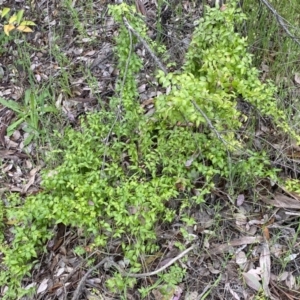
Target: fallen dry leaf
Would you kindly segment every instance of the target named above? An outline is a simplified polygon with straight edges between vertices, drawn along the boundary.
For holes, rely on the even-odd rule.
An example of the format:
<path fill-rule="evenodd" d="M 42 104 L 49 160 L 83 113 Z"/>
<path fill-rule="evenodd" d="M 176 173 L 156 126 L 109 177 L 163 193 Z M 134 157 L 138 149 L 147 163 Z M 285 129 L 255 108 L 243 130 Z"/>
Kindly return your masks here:
<path fill-rule="evenodd" d="M 236 200 L 237 204 L 237 206 L 241 206 L 244 202 L 245 198 L 244 194 L 239 194 L 237 198 L 237 202 Z"/>
<path fill-rule="evenodd" d="M 242 273 L 244 279 L 247 285 L 251 288 L 257 291 L 259 291 L 262 287 L 259 280 L 255 275 L 248 272 L 246 273 Z"/>
<path fill-rule="evenodd" d="M 44 278 L 38 288 L 37 293 L 38 294 L 42 293 L 43 292 L 48 288 L 48 283 L 49 279 L 45 278 L 45 280 Z"/>
<path fill-rule="evenodd" d="M 292 273 L 289 273 L 287 279 L 286 277 L 285 283 L 290 290 L 292 290 L 294 288 L 296 281 L 296 280 Z"/>
<path fill-rule="evenodd" d="M 234 248 L 232 247 L 248 244 L 252 244 L 259 243 L 263 241 L 263 237 L 261 236 L 257 236 L 253 237 L 241 237 L 240 239 L 236 239 L 232 240 L 225 244 L 221 244 L 214 247 L 209 250 L 211 256 L 212 255 L 217 255 L 223 253 L 234 252 Z"/>
<path fill-rule="evenodd" d="M 208 266 L 207 266 L 210 272 L 210 273 L 215 274 L 219 274 L 221 271 L 214 268 L 211 263 L 208 263 Z"/>
<path fill-rule="evenodd" d="M 262 244 L 262 251 L 261 253 L 259 263 L 260 261 L 260 267 L 262 271 L 262 275 L 261 273 L 263 288 L 264 292 L 266 296 L 270 297 L 271 293 L 270 295 L 269 285 L 270 281 L 271 263 L 270 252 L 268 242 L 267 244 L 266 242 Z"/>
<path fill-rule="evenodd" d="M 270 252 L 277 258 L 280 258 L 286 251 L 287 250 L 284 246 L 277 243 L 273 244 L 270 248 Z"/>
<path fill-rule="evenodd" d="M 195 292 L 187 292 L 185 296 L 184 300 L 197 300 L 199 299 L 199 295 L 198 292 L 194 291 Z"/>
<path fill-rule="evenodd" d="M 274 199 L 273 200 L 269 199 L 268 198 L 263 196 L 261 197 L 262 201 L 269 205 L 272 205 L 276 207 L 294 209 L 300 209 L 300 201 L 290 197 L 278 193 L 274 195 Z"/>
<path fill-rule="evenodd" d="M 229 283 L 226 283 L 225 286 L 225 290 L 228 290 L 233 297 L 233 299 L 238 300 L 240 300 L 241 299 L 235 291 L 234 292 L 232 288 L 231 288 Z"/>
<path fill-rule="evenodd" d="M 299 73 L 295 73 L 294 78 L 295 83 L 300 84 L 300 74 Z"/>
<path fill-rule="evenodd" d="M 29 176 L 30 174 L 30 177 L 27 183 L 27 184 L 24 185 L 22 191 L 23 194 L 27 194 L 26 193 L 31 185 L 35 182 L 35 178 L 36 174 L 41 168 L 41 166 L 37 166 L 37 167 L 31 170 Z"/>
<path fill-rule="evenodd" d="M 247 257 L 244 251 L 240 251 L 240 252 L 236 254 L 236 263 L 239 265 L 244 265 L 247 261 Z"/>

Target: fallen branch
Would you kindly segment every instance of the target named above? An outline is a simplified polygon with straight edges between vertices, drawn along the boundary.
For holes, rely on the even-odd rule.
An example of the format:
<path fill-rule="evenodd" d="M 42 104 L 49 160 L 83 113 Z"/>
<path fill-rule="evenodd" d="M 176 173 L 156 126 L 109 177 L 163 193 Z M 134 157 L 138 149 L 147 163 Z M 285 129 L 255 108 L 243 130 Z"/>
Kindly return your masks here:
<path fill-rule="evenodd" d="M 195 243 L 194 245 L 193 245 L 182 252 L 174 258 L 170 260 L 167 264 L 156 270 L 151 272 L 145 273 L 141 273 L 137 274 L 131 273 L 126 272 L 119 267 L 119 265 L 114 262 L 111 262 L 112 266 L 114 266 L 122 275 L 126 277 L 137 278 L 141 278 L 153 276 L 163 271 L 172 265 L 177 261 L 183 257 L 188 253 L 194 249 L 195 249 L 196 245 Z"/>
<path fill-rule="evenodd" d="M 167 74 L 167 70 L 160 61 L 157 56 L 156 56 L 148 45 L 147 43 L 139 34 L 129 23 L 125 17 L 123 17 L 124 24 L 128 30 L 134 34 L 146 49 L 149 53 L 152 58 L 161 70 L 163 70 L 164 73 Z"/>
<path fill-rule="evenodd" d="M 291 33 L 287 27 L 287 25 L 283 18 L 267 0 L 261 0 L 265 5 L 272 13 L 276 18 L 277 21 L 281 26 L 290 38 L 296 43 L 300 46 L 300 39 L 296 37 Z"/>
<path fill-rule="evenodd" d="M 146 277 L 153 276 L 163 271 L 172 265 L 177 261 L 183 257 L 188 253 L 194 249 L 195 249 L 196 245 L 197 244 L 195 244 L 185 250 L 178 255 L 167 263 L 167 264 L 160 268 L 154 271 L 146 273 L 138 273 L 140 274 L 129 273 L 120 268 L 120 266 L 113 261 L 110 257 L 105 258 L 102 260 L 96 265 L 87 271 L 87 273 L 83 276 L 78 285 L 73 295 L 72 300 L 78 300 L 82 290 L 83 286 L 85 283 L 88 277 L 92 272 L 100 267 L 107 262 L 112 266 L 116 268 L 121 274 L 121 275 L 125 277 L 138 278 L 142 278 Z"/>
<path fill-rule="evenodd" d="M 72 300 L 78 300 L 80 296 L 83 286 L 88 277 L 93 271 L 97 269 L 104 264 L 110 260 L 110 258 L 105 258 L 102 260 L 96 265 L 87 271 L 87 273 L 83 276 L 78 285 L 73 295 Z"/>
<path fill-rule="evenodd" d="M 200 113 L 204 118 L 208 125 L 211 131 L 213 131 L 216 135 L 219 140 L 220 140 L 226 145 L 227 143 L 215 128 L 210 120 L 204 112 L 196 103 L 194 100 L 191 100 L 192 103 L 198 112 L 200 112 Z"/>

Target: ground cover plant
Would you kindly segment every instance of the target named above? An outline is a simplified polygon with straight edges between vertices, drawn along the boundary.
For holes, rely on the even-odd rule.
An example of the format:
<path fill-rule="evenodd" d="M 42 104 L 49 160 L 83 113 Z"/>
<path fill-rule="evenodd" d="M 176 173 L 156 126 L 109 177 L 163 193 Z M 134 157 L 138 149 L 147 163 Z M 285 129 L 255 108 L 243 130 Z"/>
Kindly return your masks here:
<path fill-rule="evenodd" d="M 280 175 L 281 167 L 272 160 L 273 153 L 262 143 L 255 142 L 261 122 L 269 122 L 269 132 L 276 136 L 284 135 L 298 142 L 297 127 L 291 126 L 283 105 L 278 105 L 275 83 L 262 79 L 250 53 L 246 37 L 235 29 L 245 25 L 246 18 L 236 1 L 232 1 L 225 6 L 206 7 L 204 16 L 197 21 L 181 67 L 174 68 L 174 62 L 160 38 L 150 39 L 147 24 L 137 12 L 143 13 L 143 8 L 124 3 L 107 6 L 107 18 L 118 28 L 113 37 L 117 79 L 114 83 L 113 96 L 101 97 L 96 76 L 78 64 L 70 59 L 70 55 L 60 52 L 60 44 L 53 45 L 51 56 L 58 64 L 57 82 L 52 78 L 52 85 L 60 91 L 57 95 L 50 86 L 38 98 L 30 88 L 24 94 L 25 106 L 3 98 L 0 103 L 16 113 L 15 123 L 6 129 L 8 138 L 20 124 L 27 135 L 23 142 L 27 155 L 35 153 L 43 165 L 40 186 L 28 193 L 30 185 L 6 194 L 1 209 L 3 224 L 2 229 L 0 286 L 3 299 L 17 299 L 29 294 L 29 299 L 36 297 L 64 297 L 64 288 L 68 289 L 75 300 L 81 297 L 87 278 L 81 276 L 76 287 L 68 282 L 80 268 L 87 268 L 86 274 L 95 278 L 97 272 L 104 274 L 102 285 L 107 297 L 171 299 L 179 294 L 186 299 L 196 292 L 198 297 L 216 299 L 215 288 L 221 284 L 227 284 L 221 274 L 232 271 L 237 274 L 230 279 L 239 282 L 248 297 L 270 296 L 270 251 L 276 260 L 283 257 L 275 249 L 280 231 L 274 233 L 274 239 L 270 240 L 267 224 L 272 222 L 268 208 L 279 204 L 279 196 L 272 202 L 267 196 L 275 184 L 288 194 L 297 192 L 297 180 L 284 182 Z M 201 257 L 210 263 L 211 256 L 219 254 L 224 255 L 222 264 L 212 260 L 213 264 L 208 268 L 215 283 L 201 293 L 192 283 L 197 277 L 190 274 L 191 265 L 204 268 L 187 258 L 187 253 Z M 145 56 L 139 47 L 146 48 L 153 65 L 150 77 L 153 86 L 159 86 L 161 90 L 154 98 L 145 100 L 156 107 L 154 111 L 145 111 L 145 105 L 139 102 L 141 88 L 138 84 L 139 74 L 146 70 Z M 81 19 L 88 20 L 87 16 L 81 14 L 67 1 L 62 6 L 77 21 L 75 27 L 78 46 L 70 52 L 81 54 L 87 36 L 94 42 L 94 31 L 81 24 Z M 62 95 L 85 102 L 96 100 L 96 107 L 92 110 L 87 105 L 84 114 L 72 111 L 68 102 L 61 104 Z M 50 269 L 58 268 L 65 277 L 60 279 L 56 272 L 52 284 L 47 277 L 46 263 L 42 258 L 53 252 L 57 262 L 52 261 Z M 59 257 L 83 258 L 69 273 Z M 162 258 L 163 251 L 185 253 L 169 265 Z M 246 256 L 251 250 L 260 252 L 259 266 L 248 264 Z M 92 288 L 85 288 L 87 298 L 102 297 L 95 279 Z M 57 119 L 57 125 L 68 123 L 63 129 L 52 124 L 51 141 L 45 130 L 49 125 L 49 117 Z M 157 258 L 162 260 L 160 272 L 144 272 Z M 83 84 L 86 77 L 89 94 L 79 93 L 74 86 Z M 234 219 L 238 230 L 232 233 L 227 232 L 225 223 Z M 79 80 L 70 79 L 70 70 L 85 75 Z M 232 252 L 231 246 L 244 246 L 247 251 Z M 35 72 L 30 81 L 33 86 L 39 82 L 40 78 Z M 230 288 L 227 295 L 236 295 L 242 291 Z M 61 119 L 56 115 L 59 108 L 67 115 Z M 45 147 L 29 152 L 33 144 Z M 204 281 L 209 277 L 207 271 L 202 270 Z M 164 229 L 168 233 L 171 238 L 162 238 Z M 285 195 L 281 195 L 288 204 L 293 202 Z M 245 197 L 254 205 L 253 210 L 245 201 Z M 40 279 L 31 279 L 34 273 L 39 273 Z M 255 197 L 264 199 L 264 208 Z M 280 248 L 287 258 L 293 255 Z M 153 28 L 164 30 L 162 23 Z M 5 153 L 4 159 L 11 159 L 11 154 Z M 38 169 L 30 173 L 33 180 Z M 258 230 L 260 225 L 265 239 Z M 158 10 L 167 11 L 162 5 Z M 147 277 L 154 279 L 147 283 Z M 291 245 L 298 241 L 295 237 Z"/>
<path fill-rule="evenodd" d="M 16 13 L 10 16 L 10 14 L 9 16 L 10 8 L 3 8 L 1 15 L 2 20 L 4 17 L 11 16 L 9 18 L 7 22 L 8 23 L 3 26 L 4 32 L 8 36 L 11 31 L 16 30 L 23 32 L 32 32 L 32 29 L 29 27 L 35 25 L 35 23 L 31 21 L 22 20 L 23 18 L 24 10 L 20 10 Z"/>

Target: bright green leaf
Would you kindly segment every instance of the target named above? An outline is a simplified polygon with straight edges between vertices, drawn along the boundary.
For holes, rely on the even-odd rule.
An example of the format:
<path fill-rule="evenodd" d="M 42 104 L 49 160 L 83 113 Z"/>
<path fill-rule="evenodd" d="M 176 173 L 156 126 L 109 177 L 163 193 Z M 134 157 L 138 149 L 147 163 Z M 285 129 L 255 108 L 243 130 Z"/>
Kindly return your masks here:
<path fill-rule="evenodd" d="M 25 20 L 27 21 L 23 21 L 19 24 L 22 26 L 35 26 L 36 25 L 33 21 Z"/>
<path fill-rule="evenodd" d="M 24 141 L 24 146 L 26 146 L 30 144 L 30 143 L 33 139 L 35 135 L 34 134 L 30 134 Z"/>
<path fill-rule="evenodd" d="M 11 100 L 5 100 L 5 99 L 0 97 L 0 104 L 1 104 L 6 107 L 18 113 L 22 113 L 23 112 L 20 105 L 16 102 Z"/>
<path fill-rule="evenodd" d="M 17 19 L 17 15 L 15 14 L 12 16 L 11 16 L 8 22 L 10 24 L 14 24 L 12 23 L 16 22 Z"/>
<path fill-rule="evenodd" d="M 2 18 L 6 16 L 9 12 L 11 9 L 6 7 L 4 8 L 3 9 L 1 15 Z"/>
<path fill-rule="evenodd" d="M 18 11 L 16 20 L 17 24 L 21 24 L 20 23 L 23 17 L 24 11 L 24 9 L 22 9 Z"/>
<path fill-rule="evenodd" d="M 13 123 L 9 126 L 8 125 L 7 131 L 7 135 L 10 136 L 12 135 L 14 131 L 21 123 L 25 121 L 25 118 L 20 118 L 20 119 Z"/>

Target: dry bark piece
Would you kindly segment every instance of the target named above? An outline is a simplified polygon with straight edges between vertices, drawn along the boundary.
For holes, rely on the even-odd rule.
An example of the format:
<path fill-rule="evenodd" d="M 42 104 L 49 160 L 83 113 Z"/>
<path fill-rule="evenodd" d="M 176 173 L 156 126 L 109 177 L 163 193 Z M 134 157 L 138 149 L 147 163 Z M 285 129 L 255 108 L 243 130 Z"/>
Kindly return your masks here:
<path fill-rule="evenodd" d="M 273 200 L 269 199 L 268 198 L 263 196 L 261 197 L 262 201 L 269 205 L 272 205 L 276 207 L 294 209 L 300 209 L 300 201 L 296 199 L 290 197 L 277 193 L 276 193 Z"/>

